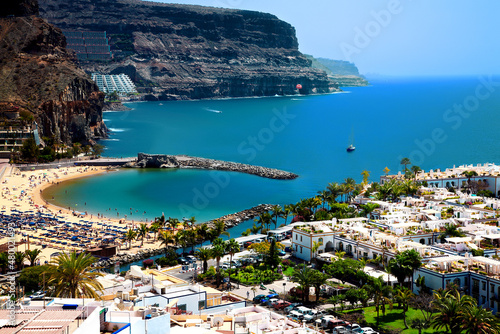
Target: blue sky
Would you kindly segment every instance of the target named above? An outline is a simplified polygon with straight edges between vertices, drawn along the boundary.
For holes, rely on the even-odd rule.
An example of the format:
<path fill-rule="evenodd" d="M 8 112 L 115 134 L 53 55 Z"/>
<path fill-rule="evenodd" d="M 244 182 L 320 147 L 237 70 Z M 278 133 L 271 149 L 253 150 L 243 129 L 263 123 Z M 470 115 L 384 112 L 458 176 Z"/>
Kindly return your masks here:
<path fill-rule="evenodd" d="M 500 74 L 500 18 L 500 1 L 496 0 L 473 1 L 469 0 L 383 0 L 311 0 L 307 1 L 287 0 L 194 0 L 160 1 L 156 1 L 253 10 L 271 13 L 293 25 L 297 32 L 300 51 L 314 56 L 353 61 L 363 74 L 406 75 L 465 75 Z"/>

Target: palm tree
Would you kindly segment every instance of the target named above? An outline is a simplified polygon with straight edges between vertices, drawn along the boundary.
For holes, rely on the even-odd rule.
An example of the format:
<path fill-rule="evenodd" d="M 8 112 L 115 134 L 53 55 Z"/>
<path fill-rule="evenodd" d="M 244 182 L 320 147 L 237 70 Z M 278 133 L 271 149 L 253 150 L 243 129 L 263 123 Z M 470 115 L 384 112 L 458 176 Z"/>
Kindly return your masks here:
<path fill-rule="evenodd" d="M 473 306 L 475 307 L 468 307 L 464 309 L 459 317 L 461 321 L 461 328 L 465 334 L 487 334 L 500 333 L 500 324 L 498 320 L 492 313 L 492 312 L 481 307 Z"/>
<path fill-rule="evenodd" d="M 318 250 L 323 244 L 323 242 L 321 241 L 313 241 L 313 245 L 311 250 L 312 254 L 312 257 L 313 259 L 316 258 L 316 253 Z"/>
<path fill-rule="evenodd" d="M 422 266 L 421 257 L 419 253 L 414 249 L 406 250 L 400 253 L 397 253 L 394 258 L 390 260 L 387 266 L 388 271 L 397 278 L 399 284 L 402 286 L 407 278 L 412 278 L 414 271 Z"/>
<path fill-rule="evenodd" d="M 368 180 L 370 175 L 370 171 L 364 170 L 361 173 L 361 174 L 363 177 L 363 185 L 367 185 L 368 184 Z"/>
<path fill-rule="evenodd" d="M 254 298 L 255 298 L 256 293 L 257 289 L 257 286 L 255 285 L 253 286 L 252 286 L 251 290 L 252 290 Z"/>
<path fill-rule="evenodd" d="M 266 211 L 266 212 L 261 213 L 257 219 L 254 220 L 263 226 L 267 226 L 266 227 L 268 230 L 269 228 L 270 223 L 271 225 L 272 217 L 270 213 Z"/>
<path fill-rule="evenodd" d="M 352 178 L 346 178 L 344 181 L 343 186 L 345 187 L 346 201 L 346 202 L 350 202 L 352 195 L 352 194 L 356 187 L 356 183 L 354 179 Z"/>
<path fill-rule="evenodd" d="M 278 217 L 282 217 L 284 212 L 282 207 L 279 205 L 273 205 L 272 210 L 272 216 L 275 218 L 271 220 L 274 224 L 276 230 L 277 226 Z"/>
<path fill-rule="evenodd" d="M 411 170 L 411 171 L 414 175 L 414 180 L 416 180 L 416 177 L 419 172 L 423 170 L 418 166 L 414 165 L 415 166 L 412 166 L 410 170 Z"/>
<path fill-rule="evenodd" d="M 318 270 L 314 270 L 312 274 L 311 285 L 315 288 L 316 302 L 317 304 L 319 301 L 319 299 L 322 285 L 326 284 L 327 281 L 329 277 L 328 275 L 323 273 Z"/>
<path fill-rule="evenodd" d="M 290 204 L 286 204 L 288 205 L 284 205 L 283 214 L 284 219 L 285 217 L 285 226 L 287 223 L 287 219 L 289 215 L 292 212 L 292 208 Z"/>
<path fill-rule="evenodd" d="M 407 167 L 406 166 L 411 164 L 411 163 L 410 159 L 405 157 L 406 158 L 403 158 L 400 162 L 401 165 L 404 165 L 404 167 L 403 171 L 405 172 L 407 171 Z"/>
<path fill-rule="evenodd" d="M 149 229 L 146 223 L 141 223 L 137 232 L 137 238 L 141 238 L 141 247 L 143 246 L 144 238 L 147 234 L 149 230 Z"/>
<path fill-rule="evenodd" d="M 157 234 L 160 229 L 161 228 L 159 223 L 155 222 L 149 227 L 149 231 L 153 232 L 154 234 L 153 240 L 156 240 L 157 236 Z"/>
<path fill-rule="evenodd" d="M 158 235 L 158 239 L 160 242 L 160 246 L 163 246 L 168 247 L 168 245 L 174 241 L 174 237 L 173 233 L 167 230 L 160 230 Z"/>
<path fill-rule="evenodd" d="M 3 274 L 7 272 L 7 268 L 9 264 L 8 252 L 0 252 L 0 268 Z"/>
<path fill-rule="evenodd" d="M 191 245 L 192 246 L 192 250 L 194 253 L 194 247 L 196 243 L 197 237 L 196 229 L 190 229 L 188 230 L 183 230 L 185 231 L 186 241 L 187 245 Z"/>
<path fill-rule="evenodd" d="M 18 251 L 14 253 L 14 261 L 16 268 L 18 271 L 22 269 L 24 266 L 24 261 L 26 257 L 26 254 L 22 252 Z"/>
<path fill-rule="evenodd" d="M 176 218 L 169 217 L 166 222 L 167 225 L 174 231 L 175 231 L 179 223 L 179 220 Z"/>
<path fill-rule="evenodd" d="M 34 266 L 36 262 L 37 258 L 41 252 L 41 250 L 39 249 L 35 249 L 31 250 L 26 250 L 25 252 L 25 256 L 30 262 L 30 266 Z"/>
<path fill-rule="evenodd" d="M 457 225 L 453 224 L 447 224 L 445 225 L 445 229 L 440 235 L 441 244 L 442 243 L 444 243 L 446 237 L 463 237 L 466 235 L 460 230 L 459 230 Z"/>
<path fill-rule="evenodd" d="M 412 291 L 404 287 L 402 287 L 397 290 L 396 298 L 397 300 L 401 305 L 403 310 L 403 318 L 406 330 L 408 327 L 406 320 L 406 312 L 408 311 L 409 305 L 410 300 L 412 299 L 414 295 Z"/>
<path fill-rule="evenodd" d="M 225 229 L 225 223 L 223 219 L 218 219 L 213 222 L 214 224 L 213 231 L 216 238 L 220 237 L 221 235 L 225 235 L 229 237 L 231 235 Z"/>
<path fill-rule="evenodd" d="M 257 234 L 261 231 L 262 227 L 263 226 L 258 226 L 254 223 L 252 227 L 253 228 L 250 228 L 251 233 L 253 234 Z"/>
<path fill-rule="evenodd" d="M 305 302 L 309 302 L 309 290 L 313 282 L 313 273 L 314 269 L 302 264 L 298 269 L 295 269 L 293 274 L 291 278 L 292 281 L 298 283 L 300 287 L 303 292 L 302 298 L 303 302 L 305 297 Z"/>
<path fill-rule="evenodd" d="M 218 238 L 214 240 L 211 250 L 212 254 L 212 258 L 216 258 L 217 274 L 217 287 L 219 287 L 220 283 L 220 259 L 225 255 L 226 249 L 226 243 L 223 239 L 219 238 Z"/>
<path fill-rule="evenodd" d="M 203 271 L 205 274 L 208 268 L 208 260 L 212 259 L 212 252 L 210 248 L 203 247 L 196 249 L 195 255 L 203 264 Z"/>
<path fill-rule="evenodd" d="M 233 238 L 234 239 L 230 239 L 226 244 L 226 251 L 230 256 L 230 262 L 229 281 L 229 286 L 230 284 L 230 279 L 232 271 L 232 261 L 233 257 L 236 253 L 240 252 L 240 246 L 238 242 Z"/>
<path fill-rule="evenodd" d="M 197 234 L 199 243 L 202 244 L 208 238 L 209 234 L 209 227 L 207 223 L 204 223 L 200 225 L 197 225 Z"/>
<path fill-rule="evenodd" d="M 48 285 L 55 286 L 54 294 L 56 297 L 69 298 L 81 298 L 83 297 L 99 299 L 98 292 L 102 292 L 103 288 L 101 284 L 96 278 L 104 275 L 93 269 L 92 264 L 97 260 L 91 255 L 86 253 L 82 253 L 78 255 L 74 251 L 70 254 L 64 253 L 56 257 L 51 260 L 46 271 L 48 275 Z"/>
<path fill-rule="evenodd" d="M 336 202 L 337 197 L 341 194 L 341 190 L 339 184 L 335 182 L 331 183 L 328 184 L 327 189 L 330 195 L 330 202 Z"/>
<path fill-rule="evenodd" d="M 154 223 L 156 223 L 161 227 L 159 228 L 163 228 L 165 226 L 166 222 L 164 214 L 163 213 L 161 217 L 156 217 Z"/>
<path fill-rule="evenodd" d="M 431 323 L 434 329 L 438 329 L 445 328 L 447 332 L 456 333 L 460 333 L 461 317 L 461 312 L 468 308 L 472 308 L 476 302 L 471 296 L 463 295 L 463 296 L 456 290 L 449 290 L 442 294 L 434 293 L 434 299 L 432 303 L 436 310 L 436 314 L 432 317 Z"/>
<path fill-rule="evenodd" d="M 131 248 L 131 244 L 133 240 L 135 240 L 137 236 L 137 232 L 134 230 L 130 228 L 125 234 L 125 236 L 124 236 L 126 241 L 129 242 L 129 249 Z"/>
<path fill-rule="evenodd" d="M 375 209 L 380 207 L 380 205 L 375 203 L 366 203 L 368 204 L 361 205 L 362 211 L 362 215 L 369 219 L 371 214 Z"/>
<path fill-rule="evenodd" d="M 176 245 L 180 245 L 181 246 L 183 251 L 182 253 L 184 254 L 185 252 L 185 247 L 186 247 L 188 243 L 188 239 L 187 230 L 179 230 L 175 233 L 174 237 L 174 241 Z"/>
<path fill-rule="evenodd" d="M 467 183 L 467 187 L 468 191 L 471 191 L 472 187 L 471 177 L 478 176 L 478 175 L 476 171 L 465 171 L 461 174 L 468 178 Z"/>
<path fill-rule="evenodd" d="M 377 313 L 377 327 L 379 323 L 379 313 L 381 308 L 385 309 L 385 304 L 391 304 L 392 302 L 390 298 L 392 290 L 391 286 L 386 285 L 383 280 L 381 276 L 377 278 L 372 280 L 371 284 L 365 285 L 374 302 Z"/>

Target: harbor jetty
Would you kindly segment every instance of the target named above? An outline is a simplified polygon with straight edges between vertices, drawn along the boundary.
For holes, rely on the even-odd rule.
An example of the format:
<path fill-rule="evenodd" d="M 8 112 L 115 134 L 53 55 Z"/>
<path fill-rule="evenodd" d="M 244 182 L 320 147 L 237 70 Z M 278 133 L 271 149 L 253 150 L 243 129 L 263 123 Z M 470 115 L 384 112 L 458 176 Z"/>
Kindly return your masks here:
<path fill-rule="evenodd" d="M 269 204 L 260 204 L 260 205 L 235 213 L 226 215 L 219 218 L 208 222 L 209 227 L 213 228 L 214 221 L 216 220 L 220 220 L 224 221 L 226 229 L 236 226 L 240 223 L 254 218 L 265 212 L 273 209 L 273 206 Z"/>
<path fill-rule="evenodd" d="M 250 174 L 272 179 L 289 180 L 297 178 L 299 176 L 293 173 L 276 169 L 240 163 L 219 160 L 196 157 L 192 157 L 184 155 L 169 155 L 151 154 L 139 153 L 138 156 L 137 161 L 127 163 L 124 167 L 149 168 L 190 168 L 238 172 Z"/>

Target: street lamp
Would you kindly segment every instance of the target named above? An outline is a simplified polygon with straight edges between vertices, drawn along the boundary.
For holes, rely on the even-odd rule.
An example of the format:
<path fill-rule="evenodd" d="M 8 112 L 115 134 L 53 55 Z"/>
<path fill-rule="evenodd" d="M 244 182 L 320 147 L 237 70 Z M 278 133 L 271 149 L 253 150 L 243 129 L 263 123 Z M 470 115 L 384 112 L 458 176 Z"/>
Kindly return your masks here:
<path fill-rule="evenodd" d="M 286 282 L 284 282 L 283 285 L 284 291 L 284 295 L 286 292 Z"/>

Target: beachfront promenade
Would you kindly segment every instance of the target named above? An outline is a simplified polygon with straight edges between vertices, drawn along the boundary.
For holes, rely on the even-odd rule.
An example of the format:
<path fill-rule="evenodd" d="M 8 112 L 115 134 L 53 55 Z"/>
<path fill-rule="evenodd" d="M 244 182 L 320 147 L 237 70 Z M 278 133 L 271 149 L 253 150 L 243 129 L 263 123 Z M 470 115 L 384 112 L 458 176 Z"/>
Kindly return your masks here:
<path fill-rule="evenodd" d="M 159 242 L 146 237 L 144 245 L 139 245 L 138 241 L 132 243 L 132 249 L 124 248 L 125 244 L 124 235 L 129 228 L 137 228 L 138 221 L 108 217 L 103 214 L 93 215 L 89 213 L 54 206 L 43 199 L 42 194 L 44 189 L 58 183 L 81 177 L 96 175 L 113 171 L 128 163 L 135 162 L 137 158 L 119 158 L 83 159 L 65 159 L 49 164 L 10 165 L 4 160 L 0 166 L 1 195 L 0 204 L 0 245 L 7 241 L 7 233 L 6 226 L 11 222 L 15 227 L 19 250 L 34 248 L 40 249 L 42 261 L 48 261 L 56 252 L 75 250 L 79 251 L 93 247 L 98 247 L 102 244 L 110 245 L 114 244 L 119 246 L 120 253 L 127 253 L 134 260 L 156 254 L 162 248 Z M 272 209 L 270 204 L 262 204 L 255 207 L 221 217 L 227 228 L 237 225 L 243 221 L 254 218 L 263 212 Z M 179 160 L 187 164 L 178 168 L 199 168 L 214 169 L 211 165 L 203 167 L 196 165 L 201 161 L 203 165 L 208 162 L 216 164 L 225 163 L 217 160 L 180 156 Z M 230 168 L 234 168 L 233 163 L 229 163 Z"/>

